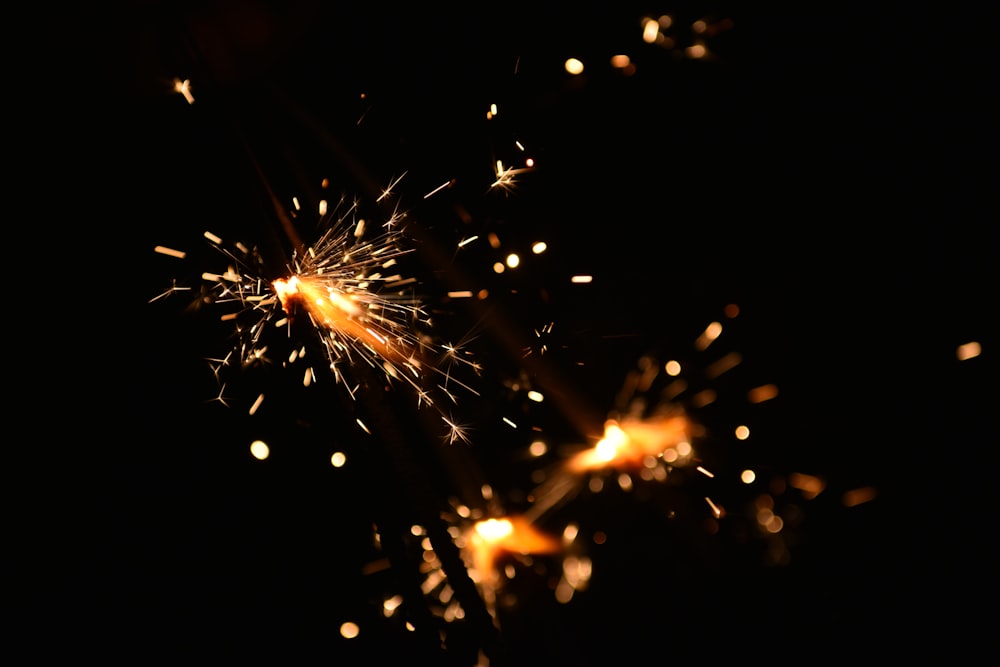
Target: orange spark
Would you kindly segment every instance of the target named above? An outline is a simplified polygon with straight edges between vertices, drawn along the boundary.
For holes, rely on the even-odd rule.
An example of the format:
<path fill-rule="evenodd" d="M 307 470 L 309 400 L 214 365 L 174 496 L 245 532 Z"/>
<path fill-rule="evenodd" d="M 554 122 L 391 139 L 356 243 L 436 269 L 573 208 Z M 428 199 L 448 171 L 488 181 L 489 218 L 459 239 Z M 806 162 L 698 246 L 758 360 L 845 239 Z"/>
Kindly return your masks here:
<path fill-rule="evenodd" d="M 411 367 L 419 367 L 419 362 L 409 354 L 408 350 L 395 347 L 390 342 L 388 333 L 380 333 L 378 322 L 370 322 L 370 316 L 356 299 L 332 287 L 321 278 L 294 275 L 286 280 L 280 279 L 273 281 L 272 286 L 286 313 L 291 316 L 295 314 L 296 306 L 303 308 L 317 325 L 333 332 L 337 332 L 370 348 L 391 364 L 401 364 Z"/>
<path fill-rule="evenodd" d="M 581 452 L 567 461 L 567 469 L 576 473 L 608 467 L 621 468 L 642 468 L 646 457 L 659 457 L 669 450 L 673 450 L 682 456 L 690 451 L 690 441 L 697 430 L 693 422 L 684 415 L 671 415 L 645 419 L 627 418 L 621 421 L 606 420 L 604 436 L 590 449 Z"/>

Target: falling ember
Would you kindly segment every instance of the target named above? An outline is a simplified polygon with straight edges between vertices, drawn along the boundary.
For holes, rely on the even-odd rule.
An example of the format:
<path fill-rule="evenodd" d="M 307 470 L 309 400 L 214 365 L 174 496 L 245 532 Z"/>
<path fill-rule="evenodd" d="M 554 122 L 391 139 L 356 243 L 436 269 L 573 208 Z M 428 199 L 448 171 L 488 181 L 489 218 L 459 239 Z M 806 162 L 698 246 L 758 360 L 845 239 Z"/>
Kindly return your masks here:
<path fill-rule="evenodd" d="M 724 514 L 723 508 L 719 506 L 715 503 L 708 497 L 703 498 L 709 506 L 712 512 L 713 516 L 717 519 L 721 518 Z"/>
<path fill-rule="evenodd" d="M 343 467 L 346 463 L 347 459 L 346 455 L 342 452 L 334 452 L 331 456 L 331 466 L 338 468 Z"/>
<path fill-rule="evenodd" d="M 695 348 L 700 351 L 706 350 L 722 333 L 722 325 L 718 322 L 711 322 L 695 341 Z"/>
<path fill-rule="evenodd" d="M 816 476 L 803 473 L 792 473 L 788 479 L 788 483 L 794 488 L 800 490 L 805 498 L 810 499 L 819 495 L 826 488 L 826 482 L 822 479 Z"/>
<path fill-rule="evenodd" d="M 260 393 L 257 398 L 249 409 L 249 413 L 251 416 L 255 414 L 263 402 L 264 398 L 264 393 Z"/>
<path fill-rule="evenodd" d="M 564 62 L 564 67 L 567 72 L 572 75 L 580 75 L 584 70 L 583 62 L 576 58 L 569 58 Z"/>
<path fill-rule="evenodd" d="M 686 48 L 685 51 L 686 55 L 691 58 L 697 59 L 705 57 L 707 53 L 707 50 L 704 44 L 698 43 L 699 44 L 694 44 Z"/>
<path fill-rule="evenodd" d="M 972 341 L 961 345 L 957 349 L 957 357 L 959 361 L 963 361 L 978 357 L 981 353 L 981 347 L 980 342 Z"/>
<path fill-rule="evenodd" d="M 571 282 L 575 284 L 587 284 L 592 283 L 593 277 L 589 275 L 576 275 L 571 277 Z"/>
<path fill-rule="evenodd" d="M 710 379 L 714 379 L 718 377 L 742 363 L 742 358 L 740 354 L 734 352 L 725 355 L 720 359 L 708 365 L 705 370 L 705 375 Z"/>
<path fill-rule="evenodd" d="M 874 500 L 877 495 L 875 487 L 869 486 L 859 488 L 850 490 L 844 493 L 842 497 L 842 504 L 848 508 L 857 506 Z"/>
<path fill-rule="evenodd" d="M 186 257 L 186 253 L 182 251 L 176 250 L 163 246 L 158 245 L 154 248 L 154 252 L 165 255 L 173 257 L 180 259 L 184 259 Z"/>
<path fill-rule="evenodd" d="M 642 38 L 644 42 L 652 44 L 656 41 L 660 33 L 660 27 L 656 20 L 652 19 L 647 19 L 643 25 L 643 31 Z"/>
<path fill-rule="evenodd" d="M 767 401 L 777 397 L 778 393 L 778 387 L 774 384 L 767 384 L 751 389 L 748 393 L 748 398 L 749 402 L 755 404 Z"/>
<path fill-rule="evenodd" d="M 251 455 L 258 460 L 264 460 L 268 458 L 270 451 L 268 445 L 264 442 L 260 440 L 252 441 L 250 448 Z"/>
<path fill-rule="evenodd" d="M 360 631 L 359 626 L 353 622 L 344 622 L 340 627 L 340 632 L 341 636 L 347 639 L 352 639 L 357 637 Z"/>

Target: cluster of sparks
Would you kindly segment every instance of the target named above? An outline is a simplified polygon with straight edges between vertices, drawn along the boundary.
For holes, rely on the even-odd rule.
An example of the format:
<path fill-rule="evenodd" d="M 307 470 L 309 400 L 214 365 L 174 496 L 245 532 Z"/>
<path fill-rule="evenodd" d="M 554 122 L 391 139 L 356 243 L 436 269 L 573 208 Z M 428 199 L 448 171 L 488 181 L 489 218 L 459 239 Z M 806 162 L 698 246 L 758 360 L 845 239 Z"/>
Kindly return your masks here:
<path fill-rule="evenodd" d="M 460 395 L 479 395 L 470 383 L 459 378 L 461 368 L 479 374 L 478 364 L 465 348 L 434 340 L 423 300 L 417 295 L 418 281 L 402 272 L 400 263 L 412 250 L 404 232 L 406 215 L 394 211 L 386 220 L 371 222 L 359 214 L 357 202 L 320 210 L 327 229 L 316 242 L 294 255 L 284 276 L 265 277 L 259 250 L 238 243 L 231 247 L 209 232 L 204 237 L 227 258 L 229 266 L 219 273 L 204 273 L 198 300 L 223 307 L 222 319 L 235 323 L 239 342 L 230 355 L 213 361 L 214 368 L 251 365 L 269 359 L 268 330 L 290 330 L 297 321 L 307 323 L 320 343 L 326 368 L 354 399 L 359 396 L 353 370 L 363 365 L 412 390 L 419 406 L 434 406 L 446 428 L 446 443 L 471 443 L 467 429 L 450 415 Z M 553 568 L 557 576 L 547 577 L 557 602 L 566 603 L 589 585 L 593 565 L 579 539 L 580 526 L 572 520 L 552 531 L 550 517 L 581 493 L 600 493 L 609 479 L 625 492 L 640 484 L 664 484 L 683 469 L 714 481 L 717 475 L 700 456 L 699 443 L 721 425 L 701 423 L 696 414 L 716 399 L 712 389 L 691 390 L 679 361 L 643 357 L 635 370 L 627 375 L 616 406 L 605 418 L 603 433 L 539 473 L 519 512 L 505 512 L 491 487 L 484 486 L 480 498 L 489 509 L 473 509 L 458 501 L 451 503 L 449 534 L 495 623 L 500 624 L 499 607 L 517 602 L 505 593 L 506 585 L 523 568 Z M 769 479 L 765 489 L 749 493 L 750 501 L 737 509 L 710 494 L 702 497 L 707 515 L 716 523 L 735 511 L 751 516 L 759 535 L 768 541 L 767 562 L 781 566 L 790 559 L 789 542 L 783 538 L 802 517 L 798 502 L 817 498 L 827 488 L 823 477 L 798 472 Z M 410 532 L 419 551 L 422 591 L 444 622 L 459 621 L 466 615 L 424 526 L 414 525 Z M 732 27 L 731 22 L 699 20 L 690 28 L 694 39 L 686 44 L 670 32 L 674 19 L 666 15 L 642 21 L 642 40 L 697 59 L 710 56 L 705 40 Z M 515 167 L 496 159 L 491 190 L 512 191 L 519 177 L 536 167 L 533 158 L 525 157 Z M 699 369 L 710 381 L 741 365 L 740 355 L 730 352 L 711 359 Z M 755 406 L 777 398 L 779 389 L 772 383 L 745 389 L 745 403 Z M 725 329 L 719 321 L 710 323 L 694 341 L 695 350 L 707 352 Z M 874 499 L 875 488 L 863 487 L 844 493 L 843 504 L 851 507 Z M 722 428 L 734 442 L 748 440 L 751 425 L 740 423 Z M 541 343 L 524 354 L 546 353 L 553 322 L 534 332 Z M 734 481 L 751 488 L 762 481 L 757 470 L 739 470 Z M 394 617 L 405 603 L 399 595 L 388 595 L 382 608 L 386 617 Z M 177 79 L 174 88 L 190 105 L 194 102 L 189 81 Z M 553 450 L 539 438 L 529 445 L 533 459 Z M 971 343 L 959 349 L 960 360 L 978 356 L 979 344 Z M 182 259 L 186 253 L 158 245 L 156 253 Z M 320 375 L 310 362 L 302 384 L 314 383 Z M 498 273 L 517 266 L 513 256 L 493 268 Z M 635 66 L 623 55 L 611 63 L 623 70 Z M 301 346 L 286 359 L 289 364 L 308 356 Z M 571 74 L 583 71 L 582 63 L 568 60 L 565 67 Z M 724 309 L 726 318 L 736 318 L 740 310 L 733 304 Z M 344 637 L 356 636 L 358 627 L 347 623 Z M 249 410 L 253 415 L 265 400 L 262 393 Z M 492 121 L 500 113 L 494 104 L 485 115 Z M 479 238 L 472 235 L 458 243 L 459 249 Z M 193 288 L 174 285 L 163 295 Z M 590 276 L 574 276 L 572 282 L 588 282 Z M 448 296 L 472 296 L 472 290 Z M 532 251 L 545 252 L 541 242 Z M 335 466 L 345 464 L 342 453 Z M 788 501 L 790 489 L 798 494 Z"/>
<path fill-rule="evenodd" d="M 269 332 L 286 329 L 290 339 L 292 327 L 299 321 L 307 322 L 322 347 L 324 363 L 336 381 L 356 399 L 359 382 L 352 374 L 361 366 L 374 369 L 389 382 L 407 384 L 414 392 L 419 406 L 431 405 L 440 411 L 449 443 L 467 439 L 463 427 L 453 418 L 446 403 L 457 404 L 459 391 L 475 392 L 471 385 L 459 379 L 458 366 L 476 373 L 478 364 L 458 345 L 435 341 L 427 332 L 432 325 L 420 297 L 414 292 L 417 280 L 400 272 L 399 261 L 413 250 L 406 244 L 402 213 L 394 212 L 371 233 L 369 222 L 358 213 L 358 202 L 344 199 L 331 209 L 324 200 L 320 207 L 325 230 L 317 241 L 292 257 L 285 276 L 267 279 L 259 250 L 238 242 L 229 248 L 218 235 L 207 231 L 204 238 L 230 262 L 223 272 L 202 272 L 198 303 L 211 303 L 224 309 L 221 320 L 234 323 L 238 343 L 226 357 L 211 360 L 216 376 L 222 383 L 223 369 L 270 362 Z M 284 363 L 291 364 L 307 358 L 308 347 L 303 344 L 292 351 Z M 321 377 L 313 364 L 307 363 L 302 382 L 307 387 Z M 155 252 L 183 260 L 188 253 L 157 245 Z M 179 291 L 192 290 L 175 283 L 155 300 Z M 265 398 L 261 393 L 249 409 L 251 415 L 258 411 Z M 368 426 L 359 421 L 361 428 L 368 432 Z"/>

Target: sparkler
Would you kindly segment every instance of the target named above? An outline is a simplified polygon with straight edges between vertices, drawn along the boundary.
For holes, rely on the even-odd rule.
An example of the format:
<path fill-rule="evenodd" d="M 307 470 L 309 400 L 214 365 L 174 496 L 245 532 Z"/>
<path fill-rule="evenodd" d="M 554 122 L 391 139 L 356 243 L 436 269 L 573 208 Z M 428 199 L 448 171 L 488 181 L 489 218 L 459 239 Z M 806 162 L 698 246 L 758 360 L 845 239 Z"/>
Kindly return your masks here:
<path fill-rule="evenodd" d="M 320 210 L 325 230 L 313 245 L 299 246 L 280 276 L 266 270 L 259 250 L 238 243 L 230 248 L 212 233 L 205 238 L 230 261 L 220 273 L 205 273 L 195 301 L 221 307 L 221 319 L 235 324 L 238 342 L 233 354 L 212 361 L 216 373 L 237 363 L 242 367 L 270 362 L 273 352 L 269 344 L 275 331 L 290 339 L 299 323 L 305 323 L 321 346 L 324 363 L 353 399 L 359 396 L 358 376 L 369 377 L 363 369 L 376 369 L 389 385 L 403 384 L 413 391 L 418 407 L 433 406 L 446 430 L 446 443 L 472 443 L 468 428 L 451 413 L 460 393 L 479 394 L 470 384 L 459 379 L 461 370 L 481 370 L 464 345 L 439 342 L 434 338 L 426 301 L 415 293 L 420 281 L 407 275 L 402 265 L 413 250 L 404 232 L 407 216 L 395 210 L 385 219 L 374 223 L 359 212 L 359 202 L 343 200 L 331 210 Z M 712 422 L 698 420 L 698 411 L 714 401 L 712 389 L 688 390 L 670 362 L 643 357 L 637 371 L 627 377 L 618 404 L 603 421 L 603 430 L 594 444 L 560 460 L 544 482 L 528 493 L 528 507 L 518 514 L 499 511 L 457 513 L 445 539 L 440 528 L 413 527 L 421 548 L 422 594 L 438 601 L 440 617 L 449 622 L 465 619 L 468 596 L 455 595 L 454 564 L 447 568 L 439 551 L 448 542 L 460 551 L 466 570 L 495 622 L 505 583 L 517 572 L 510 560 L 523 564 L 537 557 L 562 561 L 555 595 L 558 602 L 567 602 L 588 583 L 591 571 L 589 557 L 571 552 L 579 527 L 570 521 L 559 538 L 543 529 L 541 519 L 566 504 L 583 488 L 599 489 L 603 475 L 616 474 L 620 487 L 629 489 L 635 481 L 663 483 L 685 468 L 710 481 L 717 473 L 702 459 L 701 440 L 716 435 Z M 777 536 L 784 526 L 772 493 L 760 493 L 752 504 L 761 532 Z M 529 157 L 521 169 L 496 159 L 491 189 L 510 193 L 518 176 L 535 168 Z M 538 346 L 507 345 L 522 352 L 523 363 L 534 364 L 550 350 L 543 338 L 551 335 L 554 324 L 550 321 L 537 330 Z M 321 379 L 305 346 L 295 348 L 282 364 L 291 365 L 305 360 L 304 385 Z M 740 364 L 740 355 L 727 354 L 702 367 L 707 377 L 720 377 Z M 789 476 L 787 485 L 814 496 L 824 490 L 821 478 L 801 474 Z M 721 325 L 712 322 L 696 340 L 695 348 L 704 352 L 721 333 Z M 765 384 L 746 394 L 753 405 L 776 397 L 777 387 Z M 727 515 L 726 505 L 711 495 L 704 495 L 704 507 L 715 520 Z M 647 22 L 648 42 L 662 43 L 662 17 L 654 33 Z M 386 616 L 392 616 L 402 603 L 394 595 L 385 601 Z M 155 252 L 183 260 L 183 253 L 160 245 Z M 449 298 L 471 297 L 473 289 L 454 289 Z M 450 179 L 424 196 L 431 198 L 455 183 Z M 194 288 L 173 283 L 162 296 Z M 191 102 L 189 81 L 175 89 Z M 248 410 L 253 415 L 264 403 L 261 393 Z M 693 59 L 705 56 L 692 45 L 684 53 Z M 665 377 L 672 379 L 654 395 L 653 385 Z M 592 276 L 573 276 L 572 283 L 587 284 Z M 471 235 L 458 242 L 459 250 L 479 237 Z M 384 190 L 378 202 L 389 196 L 398 180 Z M 753 471 L 744 471 L 743 483 L 753 482 Z M 731 429 L 738 440 L 745 431 Z M 494 104 L 487 117 L 499 114 Z M 579 423 L 580 432 L 593 432 Z"/>
<path fill-rule="evenodd" d="M 352 397 L 356 397 L 358 364 L 379 370 L 388 383 L 404 383 L 414 391 L 418 406 L 431 405 L 438 409 L 451 443 L 467 440 L 461 425 L 444 404 L 456 405 L 461 390 L 475 394 L 475 388 L 460 379 L 460 369 L 479 370 L 469 352 L 453 344 L 434 342 L 424 302 L 415 292 L 417 278 L 403 275 L 400 261 L 414 249 L 406 245 L 405 214 L 395 211 L 371 233 L 372 224 L 359 214 L 359 202 L 343 199 L 320 218 L 325 230 L 315 243 L 294 254 L 285 277 L 269 278 L 259 249 L 240 243 L 228 248 L 218 236 L 207 231 L 204 238 L 229 261 L 223 272 L 203 272 L 203 287 L 196 300 L 201 305 L 211 304 L 222 309 L 220 320 L 234 323 L 237 340 L 234 353 L 212 361 L 215 374 L 237 362 L 243 367 L 271 361 L 268 341 L 273 330 L 284 330 L 288 338 L 299 321 L 309 325 L 322 347 L 325 362 L 336 381 L 343 384 Z M 187 253 L 158 245 L 156 253 L 183 260 Z M 306 345 L 292 351 L 285 362 L 288 366 L 306 357 Z M 309 364 L 303 374 L 303 385 L 317 381 L 316 366 Z M 177 292 L 191 290 L 176 283 L 152 300 Z M 258 408 L 263 397 L 257 397 L 250 414 Z M 391 188 L 385 189 L 383 197 L 391 195 Z"/>

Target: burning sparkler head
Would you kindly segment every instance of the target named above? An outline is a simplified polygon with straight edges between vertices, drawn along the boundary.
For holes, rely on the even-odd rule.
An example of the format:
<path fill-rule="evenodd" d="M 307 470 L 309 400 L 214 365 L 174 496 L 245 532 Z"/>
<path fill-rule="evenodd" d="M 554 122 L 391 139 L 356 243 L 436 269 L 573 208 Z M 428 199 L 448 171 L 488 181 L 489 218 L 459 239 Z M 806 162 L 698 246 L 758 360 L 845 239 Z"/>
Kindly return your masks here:
<path fill-rule="evenodd" d="M 561 545 L 559 540 L 535 527 L 527 518 L 516 515 L 502 518 L 492 518 L 476 522 L 467 532 L 465 541 L 467 559 L 470 565 L 470 573 L 480 585 L 495 589 L 499 582 L 499 573 L 496 566 L 497 560 L 506 554 L 517 556 L 542 555 L 554 554 L 560 551 Z"/>
<path fill-rule="evenodd" d="M 630 417 L 620 420 L 610 419 L 606 421 L 604 435 L 593 447 L 578 454 L 567 462 L 567 468 L 575 473 L 579 473 L 604 468 L 640 469 L 649 457 L 661 458 L 673 464 L 681 463 L 691 455 L 691 438 L 700 433 L 700 428 L 683 413 L 678 413 L 644 419 Z"/>

